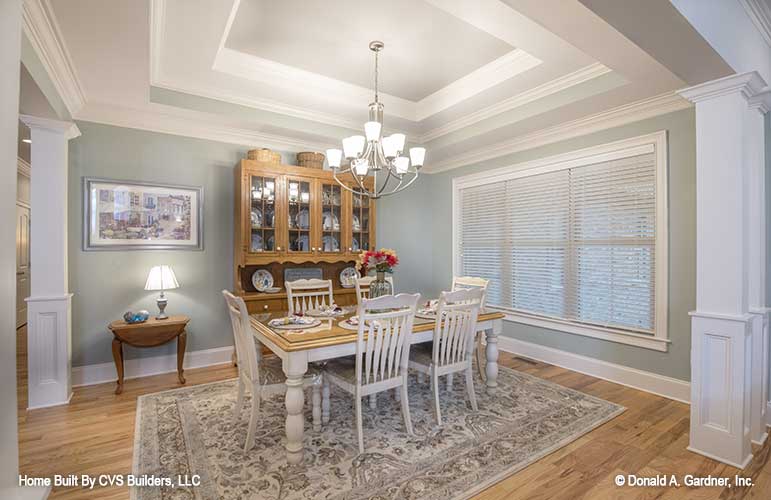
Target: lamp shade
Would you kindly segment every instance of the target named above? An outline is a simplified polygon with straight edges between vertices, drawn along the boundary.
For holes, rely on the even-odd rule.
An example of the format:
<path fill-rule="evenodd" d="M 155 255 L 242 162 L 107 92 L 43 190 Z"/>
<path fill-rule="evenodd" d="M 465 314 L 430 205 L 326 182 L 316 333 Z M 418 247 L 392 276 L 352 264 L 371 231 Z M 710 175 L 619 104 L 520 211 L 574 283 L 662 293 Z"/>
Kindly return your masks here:
<path fill-rule="evenodd" d="M 171 267 L 167 265 L 153 266 L 149 273 L 145 286 L 145 290 L 166 290 L 179 288 L 179 284 Z"/>

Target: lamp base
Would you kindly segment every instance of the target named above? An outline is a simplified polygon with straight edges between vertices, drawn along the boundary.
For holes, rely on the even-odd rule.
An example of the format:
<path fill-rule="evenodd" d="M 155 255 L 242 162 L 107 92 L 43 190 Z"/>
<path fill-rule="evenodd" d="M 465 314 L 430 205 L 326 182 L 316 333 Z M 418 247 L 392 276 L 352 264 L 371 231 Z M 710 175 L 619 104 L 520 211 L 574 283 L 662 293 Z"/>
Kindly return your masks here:
<path fill-rule="evenodd" d="M 159 309 L 159 314 L 154 318 L 161 320 L 168 319 L 168 315 L 166 315 L 165 310 L 167 303 L 167 299 L 162 294 L 157 300 L 157 305 Z"/>

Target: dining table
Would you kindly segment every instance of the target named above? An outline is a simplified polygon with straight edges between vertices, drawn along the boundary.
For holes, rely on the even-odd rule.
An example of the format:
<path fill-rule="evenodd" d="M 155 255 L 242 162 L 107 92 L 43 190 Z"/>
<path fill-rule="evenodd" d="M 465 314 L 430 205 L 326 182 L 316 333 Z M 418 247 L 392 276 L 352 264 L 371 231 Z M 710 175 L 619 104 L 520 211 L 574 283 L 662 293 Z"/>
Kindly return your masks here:
<path fill-rule="evenodd" d="M 355 355 L 358 331 L 340 326 L 340 322 L 355 314 L 355 309 L 346 308 L 341 315 L 333 317 L 320 317 L 321 324 L 311 328 L 287 330 L 269 327 L 270 320 L 287 316 L 287 311 L 250 314 L 250 320 L 253 334 L 258 341 L 281 359 L 286 379 L 285 408 L 286 454 L 289 465 L 303 462 L 304 448 L 304 399 L 303 380 L 310 363 Z M 497 388 L 498 364 L 498 340 L 504 316 L 500 311 L 482 310 L 478 316 L 477 331 L 484 332 L 486 343 L 485 385 L 488 393 L 493 393 Z M 411 343 L 415 344 L 432 341 L 436 319 L 416 316 L 414 320 Z M 329 412 L 328 408 L 323 408 L 323 412 Z"/>

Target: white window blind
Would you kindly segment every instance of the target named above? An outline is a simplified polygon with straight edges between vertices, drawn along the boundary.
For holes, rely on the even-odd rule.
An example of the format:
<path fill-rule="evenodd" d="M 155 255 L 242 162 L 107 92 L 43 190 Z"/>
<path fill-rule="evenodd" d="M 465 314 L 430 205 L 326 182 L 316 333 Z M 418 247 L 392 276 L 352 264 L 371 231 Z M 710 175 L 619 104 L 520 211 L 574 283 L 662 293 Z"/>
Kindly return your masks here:
<path fill-rule="evenodd" d="M 457 264 L 461 275 L 477 276 L 491 280 L 486 304 L 517 312 L 569 322 L 653 335 L 656 325 L 656 273 L 657 155 L 652 147 L 634 149 L 629 156 L 610 155 L 612 159 L 567 167 L 533 169 L 534 173 L 521 172 L 486 183 L 477 181 L 456 190 Z"/>

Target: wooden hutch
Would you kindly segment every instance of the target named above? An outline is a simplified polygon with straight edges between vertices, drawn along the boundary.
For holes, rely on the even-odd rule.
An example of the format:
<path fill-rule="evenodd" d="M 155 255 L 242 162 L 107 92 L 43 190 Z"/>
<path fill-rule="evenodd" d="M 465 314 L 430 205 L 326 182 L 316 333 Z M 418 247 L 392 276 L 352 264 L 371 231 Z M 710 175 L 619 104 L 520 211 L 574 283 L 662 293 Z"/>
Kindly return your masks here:
<path fill-rule="evenodd" d="M 354 265 L 360 251 L 375 248 L 375 202 L 366 196 L 356 195 L 340 186 L 328 170 L 282 164 L 276 161 L 261 158 L 257 160 L 243 159 L 235 169 L 234 278 L 235 293 L 243 298 L 250 313 L 286 310 L 287 306 L 283 272 L 288 268 L 322 268 L 323 279 L 331 279 L 333 283 L 335 302 L 340 305 L 356 304 L 355 288 L 342 288 L 339 275 L 344 268 Z M 259 269 L 269 270 L 274 280 L 274 286 L 282 289 L 276 293 L 258 292 L 252 283 L 252 275 Z"/>

